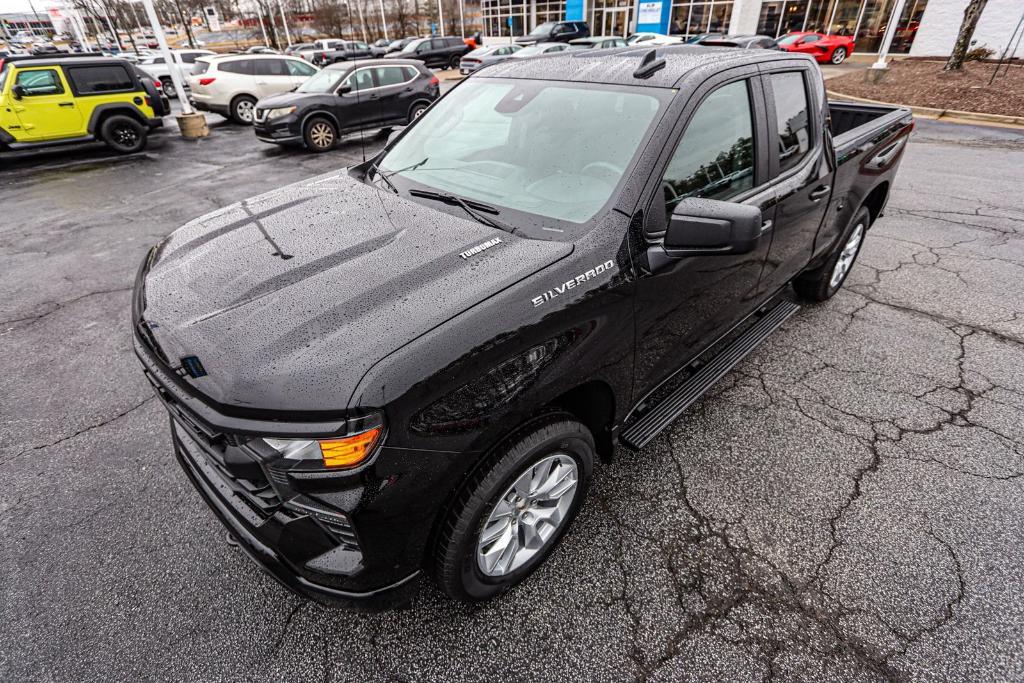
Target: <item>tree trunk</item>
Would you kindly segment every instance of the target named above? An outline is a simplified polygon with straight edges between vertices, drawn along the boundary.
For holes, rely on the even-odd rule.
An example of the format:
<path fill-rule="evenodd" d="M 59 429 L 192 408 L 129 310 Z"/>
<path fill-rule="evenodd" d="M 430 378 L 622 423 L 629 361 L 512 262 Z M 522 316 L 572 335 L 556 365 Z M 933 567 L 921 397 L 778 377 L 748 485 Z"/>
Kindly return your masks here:
<path fill-rule="evenodd" d="M 970 0 L 964 11 L 964 17 L 952 52 L 944 68 L 945 71 L 958 70 L 962 69 L 965 56 L 968 50 L 977 24 L 988 0 Z"/>

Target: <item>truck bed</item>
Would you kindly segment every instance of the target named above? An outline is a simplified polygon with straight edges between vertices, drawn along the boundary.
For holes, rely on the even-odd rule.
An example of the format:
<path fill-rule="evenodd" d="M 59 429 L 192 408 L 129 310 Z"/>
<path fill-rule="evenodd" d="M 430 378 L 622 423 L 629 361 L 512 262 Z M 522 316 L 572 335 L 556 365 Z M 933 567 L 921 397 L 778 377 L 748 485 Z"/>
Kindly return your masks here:
<path fill-rule="evenodd" d="M 911 117 L 911 111 L 907 108 L 891 105 L 830 101 L 828 105 L 834 143 L 838 152 L 841 148 L 854 147 L 863 141 L 863 138 L 873 138 L 880 131 Z"/>

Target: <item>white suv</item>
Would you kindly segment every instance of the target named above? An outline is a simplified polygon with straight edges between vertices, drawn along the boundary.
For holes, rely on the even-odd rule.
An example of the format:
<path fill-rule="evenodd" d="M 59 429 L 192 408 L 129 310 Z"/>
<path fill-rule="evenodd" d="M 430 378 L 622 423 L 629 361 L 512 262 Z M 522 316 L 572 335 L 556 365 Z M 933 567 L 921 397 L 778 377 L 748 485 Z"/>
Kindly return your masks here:
<path fill-rule="evenodd" d="M 250 54 L 199 58 L 187 79 L 191 92 L 191 99 L 195 107 L 202 111 L 211 111 L 232 119 L 238 123 L 249 125 L 253 122 L 254 106 L 258 99 L 291 91 L 319 70 L 315 67 L 297 57 L 273 54 Z"/>

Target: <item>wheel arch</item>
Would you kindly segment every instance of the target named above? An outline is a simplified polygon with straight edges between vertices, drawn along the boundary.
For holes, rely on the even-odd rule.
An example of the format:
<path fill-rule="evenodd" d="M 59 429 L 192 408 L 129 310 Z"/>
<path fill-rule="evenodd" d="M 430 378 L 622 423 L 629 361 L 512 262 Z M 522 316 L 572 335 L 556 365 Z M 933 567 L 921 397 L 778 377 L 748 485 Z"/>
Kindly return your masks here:
<path fill-rule="evenodd" d="M 422 104 L 429 108 L 429 106 L 434 102 L 427 97 L 423 96 L 418 96 L 409 106 L 407 113 L 407 118 L 411 123 L 412 119 L 412 113 L 414 108 Z"/>
<path fill-rule="evenodd" d="M 305 134 L 306 127 L 311 119 L 318 116 L 328 119 L 333 124 L 340 135 L 341 131 L 341 126 L 336 116 L 331 112 L 324 109 L 315 109 L 305 114 L 301 120 L 300 129 L 300 134 Z"/>
<path fill-rule="evenodd" d="M 126 103 L 107 103 L 96 106 L 92 112 L 87 127 L 87 132 L 95 137 L 98 137 L 100 128 L 105 120 L 113 115 L 127 115 L 133 118 L 144 126 L 148 126 L 148 118 L 134 104 Z"/>
<path fill-rule="evenodd" d="M 594 379 L 577 386 L 563 393 L 551 401 L 546 405 L 553 411 L 561 411 L 572 415 L 589 429 L 594 439 L 597 452 L 602 459 L 607 460 L 611 457 L 614 449 L 612 429 L 615 413 L 615 397 L 611 386 L 605 381 Z"/>
<path fill-rule="evenodd" d="M 874 188 L 870 192 L 861 203 L 861 207 L 867 208 L 869 212 L 872 226 L 879 216 L 880 217 L 887 202 L 889 191 L 889 181 L 884 181 Z"/>

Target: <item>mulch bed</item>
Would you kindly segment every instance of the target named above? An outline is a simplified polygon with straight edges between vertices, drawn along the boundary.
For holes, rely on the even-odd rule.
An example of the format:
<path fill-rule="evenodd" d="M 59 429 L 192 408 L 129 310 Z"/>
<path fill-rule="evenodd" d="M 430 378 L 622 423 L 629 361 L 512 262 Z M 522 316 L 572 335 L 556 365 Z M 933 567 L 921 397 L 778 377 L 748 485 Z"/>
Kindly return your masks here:
<path fill-rule="evenodd" d="M 828 79 L 827 84 L 830 91 L 881 101 L 915 106 L 1016 116 L 1024 116 L 1024 69 L 1018 64 L 1012 65 L 1006 75 L 999 75 L 990 87 L 988 83 L 996 64 L 967 62 L 961 72 L 943 72 L 944 61 L 899 60 L 890 62 L 890 72 L 881 84 L 866 83 L 864 70 Z"/>

